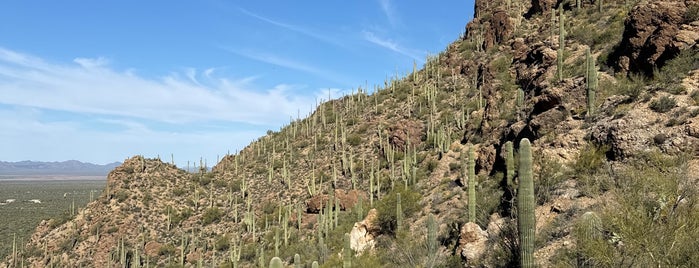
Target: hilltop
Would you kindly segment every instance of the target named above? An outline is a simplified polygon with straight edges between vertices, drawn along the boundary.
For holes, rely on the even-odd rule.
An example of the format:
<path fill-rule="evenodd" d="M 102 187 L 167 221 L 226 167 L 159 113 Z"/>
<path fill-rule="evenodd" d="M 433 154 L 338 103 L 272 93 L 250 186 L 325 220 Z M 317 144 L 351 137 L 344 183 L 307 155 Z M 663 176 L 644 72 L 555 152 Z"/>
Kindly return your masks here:
<path fill-rule="evenodd" d="M 321 267 L 353 266 L 358 267 L 498 267 L 518 265 L 522 245 L 532 244 L 533 262 L 541 267 L 596 266 L 690 266 L 699 264 L 698 149 L 699 129 L 699 0 L 597 1 L 508 0 L 504 1 L 475 1 L 476 13 L 463 35 L 412 73 L 394 76 L 372 90 L 361 87 L 352 94 L 320 104 L 314 112 L 258 139 L 237 154 L 226 156 L 210 170 L 191 173 L 160 160 L 134 156 L 110 172 L 104 193 L 71 219 L 43 221 L 26 244 L 0 266 L 17 267 L 19 262 L 33 266 L 170 266 L 267 267 L 275 255 L 287 264 L 318 262 Z M 517 222 L 526 215 L 516 204 L 526 196 L 536 205 L 530 209 L 535 220 L 520 232 Z M 533 172 L 533 195 L 524 195 L 519 187 L 531 178 L 526 170 Z"/>

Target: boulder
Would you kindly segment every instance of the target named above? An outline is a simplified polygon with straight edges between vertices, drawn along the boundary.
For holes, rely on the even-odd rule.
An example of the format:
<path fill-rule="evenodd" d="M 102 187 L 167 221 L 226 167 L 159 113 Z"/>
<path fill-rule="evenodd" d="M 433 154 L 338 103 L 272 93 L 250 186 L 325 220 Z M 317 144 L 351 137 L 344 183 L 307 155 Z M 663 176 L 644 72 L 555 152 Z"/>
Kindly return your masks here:
<path fill-rule="evenodd" d="M 374 225 L 377 217 L 377 209 L 371 209 L 363 220 L 355 223 L 350 233 L 350 247 L 359 255 L 368 250 L 373 250 L 376 243 L 374 238 L 378 235 L 379 227 Z"/>
<path fill-rule="evenodd" d="M 459 245 L 457 249 L 457 253 L 461 255 L 465 259 L 469 262 L 475 261 L 480 259 L 483 255 L 486 249 L 487 233 L 483 230 L 477 224 L 472 222 L 468 222 L 462 226 L 460 232 Z"/>

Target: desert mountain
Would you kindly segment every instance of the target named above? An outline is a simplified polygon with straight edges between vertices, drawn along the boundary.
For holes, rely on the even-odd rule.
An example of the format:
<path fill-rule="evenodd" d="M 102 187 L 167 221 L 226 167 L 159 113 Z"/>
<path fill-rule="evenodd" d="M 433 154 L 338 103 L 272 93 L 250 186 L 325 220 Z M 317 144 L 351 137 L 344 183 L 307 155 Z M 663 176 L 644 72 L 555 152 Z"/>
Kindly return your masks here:
<path fill-rule="evenodd" d="M 110 173 L 104 194 L 66 222 L 43 221 L 21 249 L 5 259 L 1 267 L 92 267 L 193 266 L 238 267 L 313 267 L 315 261 L 322 267 L 544 267 L 695 266 L 699 264 L 698 149 L 699 137 L 699 0 L 620 1 L 476 0 L 475 17 L 465 28 L 465 32 L 442 52 L 429 58 L 423 67 L 405 75 L 397 75 L 372 90 L 360 87 L 355 93 L 319 105 L 313 113 L 255 141 L 239 153 L 225 157 L 209 172 L 205 169 L 193 174 L 159 160 L 133 156 Z"/>
<path fill-rule="evenodd" d="M 69 161 L 55 162 L 25 161 L 15 162 L 8 162 L 0 161 L 0 175 L 95 175 L 93 176 L 101 175 L 105 176 L 113 169 L 122 164 L 118 162 L 102 165 L 82 162 L 75 160 L 67 160 Z"/>

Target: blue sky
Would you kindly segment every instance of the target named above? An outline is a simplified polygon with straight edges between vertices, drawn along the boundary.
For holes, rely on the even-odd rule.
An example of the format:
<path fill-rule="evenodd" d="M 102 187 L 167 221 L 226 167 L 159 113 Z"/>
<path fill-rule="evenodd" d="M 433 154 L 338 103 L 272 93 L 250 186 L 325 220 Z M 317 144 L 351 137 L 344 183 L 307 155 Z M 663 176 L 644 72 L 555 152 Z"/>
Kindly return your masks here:
<path fill-rule="evenodd" d="M 178 165 L 204 157 L 211 164 L 221 155 L 241 149 L 270 129 L 277 130 L 300 112 L 302 116 L 311 111 L 317 101 L 339 96 L 360 86 L 382 84 L 386 77 L 411 71 L 414 61 L 421 67 L 427 54 L 440 52 L 460 35 L 473 14 L 473 1 L 408 1 L 386 0 L 346 1 L 86 1 L 69 0 L 65 1 L 5 1 L 0 7 L 0 161 L 60 161 L 72 159 L 102 164 L 126 159 L 137 154 L 169 160 L 172 153 Z"/>

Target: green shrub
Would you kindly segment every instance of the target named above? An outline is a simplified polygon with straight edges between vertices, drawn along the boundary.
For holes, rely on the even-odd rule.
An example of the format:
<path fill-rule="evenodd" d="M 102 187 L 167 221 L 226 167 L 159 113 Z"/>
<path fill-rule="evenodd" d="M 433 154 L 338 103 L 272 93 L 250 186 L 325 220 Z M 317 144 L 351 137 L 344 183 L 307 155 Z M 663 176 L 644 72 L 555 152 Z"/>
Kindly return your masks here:
<path fill-rule="evenodd" d="M 215 245 L 215 249 L 221 251 L 228 250 L 230 246 L 230 238 L 226 235 L 222 235 L 224 236 L 218 236 L 216 239 Z"/>
<path fill-rule="evenodd" d="M 376 207 L 378 214 L 375 224 L 380 227 L 382 233 L 386 234 L 395 235 L 396 223 L 396 197 L 399 192 L 401 196 L 401 206 L 403 211 L 404 219 L 408 219 L 412 214 L 420 209 L 419 202 L 421 199 L 421 195 L 417 192 L 409 187 L 407 189 L 401 185 L 397 186 L 385 196 L 376 204 Z"/>
<path fill-rule="evenodd" d="M 362 140 L 361 136 L 353 133 L 347 136 L 347 141 L 349 145 L 354 146 L 358 146 L 361 144 Z"/>
<path fill-rule="evenodd" d="M 659 98 L 651 102 L 649 106 L 653 111 L 660 113 L 664 113 L 669 111 L 675 107 L 676 105 L 676 101 L 671 97 L 666 95 Z"/>
<path fill-rule="evenodd" d="M 207 225 L 212 223 L 217 222 L 221 219 L 222 215 L 222 212 L 217 208 L 219 207 L 211 207 L 207 209 L 206 209 L 202 216 L 202 223 L 203 225 Z"/>
<path fill-rule="evenodd" d="M 126 200 L 129 196 L 128 192 L 124 190 L 119 190 L 115 195 L 116 200 L 121 203 L 122 202 Z"/>
<path fill-rule="evenodd" d="M 618 187 L 611 191 L 611 200 L 604 203 L 600 215 L 602 231 L 606 236 L 603 241 L 581 237 L 577 231 L 577 254 L 588 262 L 600 267 L 658 266 L 677 267 L 690 267 L 699 262 L 699 255 L 695 254 L 699 246 L 699 211 L 696 207 L 698 200 L 696 188 L 681 186 L 687 175 L 686 159 L 681 156 L 667 156 L 657 152 L 647 154 L 633 161 L 626 170 L 622 171 L 615 179 L 618 183 Z"/>
<path fill-rule="evenodd" d="M 695 105 L 699 105 L 699 90 L 695 90 L 690 93 L 690 94 L 691 99 L 693 100 Z"/>
<path fill-rule="evenodd" d="M 171 244 L 165 244 L 167 245 L 162 245 L 158 250 L 158 255 L 163 256 L 168 256 L 175 255 L 176 251 L 176 248 Z"/>

